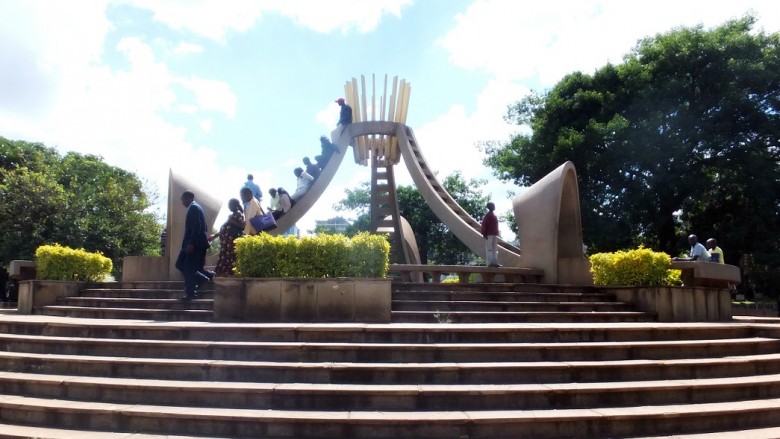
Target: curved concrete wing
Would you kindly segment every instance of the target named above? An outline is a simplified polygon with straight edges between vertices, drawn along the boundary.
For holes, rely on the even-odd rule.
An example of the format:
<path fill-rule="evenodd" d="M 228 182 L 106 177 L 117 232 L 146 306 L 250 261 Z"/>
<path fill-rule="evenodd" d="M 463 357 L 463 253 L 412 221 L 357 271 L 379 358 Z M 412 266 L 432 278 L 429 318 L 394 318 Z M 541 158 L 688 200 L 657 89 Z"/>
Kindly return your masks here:
<path fill-rule="evenodd" d="M 275 235 L 284 233 L 306 214 L 321 196 L 330 183 L 344 158 L 348 145 L 334 143 L 339 148 L 339 152 L 333 154 L 326 165 L 322 170 L 319 176 L 309 189 L 295 204 L 288 212 L 277 220 L 277 227 L 267 233 Z M 292 194 L 295 188 L 287 191 Z"/>
<path fill-rule="evenodd" d="M 381 134 L 377 130 L 381 131 L 390 129 L 394 129 L 394 124 L 390 122 L 362 122 L 348 125 L 343 129 L 338 128 L 331 133 L 332 142 L 338 147 L 339 152 L 333 154 L 320 175 L 310 188 L 287 213 L 278 219 L 276 228 L 268 232 L 275 235 L 283 233 L 291 227 L 307 213 L 320 197 L 330 183 L 341 164 L 354 137 L 373 134 Z"/>
<path fill-rule="evenodd" d="M 589 271 L 589 264 L 583 253 L 582 231 L 576 170 L 572 162 L 568 161 L 519 194 L 513 201 L 513 208 L 518 227 L 520 240 L 523 250 L 523 260 L 524 266 L 544 269 L 545 274 L 543 283 L 564 283 L 587 284 L 593 283 Z"/>
<path fill-rule="evenodd" d="M 481 257 L 485 257 L 485 241 L 481 234 L 481 224 L 468 214 L 448 193 L 438 181 L 424 158 L 411 128 L 402 124 L 396 124 L 396 130 L 395 134 L 405 163 L 415 184 L 425 200 L 434 213 L 464 244 Z M 502 265 L 516 267 L 521 266 L 520 249 L 499 238 L 498 253 L 498 260 Z"/>

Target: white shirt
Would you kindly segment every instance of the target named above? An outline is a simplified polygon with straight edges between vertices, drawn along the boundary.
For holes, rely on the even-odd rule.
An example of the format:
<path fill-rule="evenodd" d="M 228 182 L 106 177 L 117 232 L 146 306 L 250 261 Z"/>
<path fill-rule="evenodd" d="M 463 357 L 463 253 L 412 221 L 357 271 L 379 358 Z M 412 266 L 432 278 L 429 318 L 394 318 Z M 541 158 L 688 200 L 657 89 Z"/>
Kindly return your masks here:
<path fill-rule="evenodd" d="M 259 202 L 253 197 L 247 204 L 245 211 L 245 227 L 244 232 L 245 234 L 254 235 L 259 232 L 251 225 L 250 219 L 256 216 L 261 215 L 264 213 L 262 208 Z"/>
<path fill-rule="evenodd" d="M 709 253 L 706 249 L 701 243 L 698 242 L 691 247 L 689 258 L 693 258 L 694 256 L 698 256 L 697 261 L 703 261 L 707 262 L 710 261 L 710 257 Z"/>

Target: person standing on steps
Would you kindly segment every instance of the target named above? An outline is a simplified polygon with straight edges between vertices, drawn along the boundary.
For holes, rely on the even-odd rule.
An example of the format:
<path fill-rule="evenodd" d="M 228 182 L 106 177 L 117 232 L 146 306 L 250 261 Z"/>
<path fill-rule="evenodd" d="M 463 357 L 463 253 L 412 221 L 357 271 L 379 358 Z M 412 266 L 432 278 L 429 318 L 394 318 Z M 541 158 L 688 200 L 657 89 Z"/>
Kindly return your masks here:
<path fill-rule="evenodd" d="M 341 108 L 340 111 L 340 117 L 337 126 L 341 126 L 342 128 L 340 133 L 343 133 L 344 128 L 348 125 L 352 123 L 352 108 L 346 103 L 344 98 L 339 98 L 334 102 L 338 103 Z"/>
<path fill-rule="evenodd" d="M 483 218 L 481 225 L 481 233 L 485 240 L 486 255 L 485 257 L 487 267 L 501 267 L 497 258 L 497 239 L 499 234 L 498 219 L 494 213 L 495 207 L 494 202 L 488 202 L 486 206 L 488 211 Z"/>
<path fill-rule="evenodd" d="M 187 300 L 197 297 L 199 284 L 211 280 L 213 274 L 206 272 L 204 268 L 206 252 L 210 245 L 208 239 L 206 222 L 204 212 L 201 206 L 196 202 L 194 193 L 190 191 L 184 191 L 181 196 L 181 202 L 187 210 L 185 218 L 185 226 L 180 253 L 176 262 L 176 268 L 183 272 L 185 280 L 185 295 L 181 298 Z"/>
<path fill-rule="evenodd" d="M 253 180 L 253 174 L 247 174 L 247 180 L 242 187 L 246 187 L 251 189 L 253 196 L 258 202 L 262 203 L 262 192 L 260 188 Z M 244 203 L 244 210 L 246 210 L 246 203 Z"/>
<path fill-rule="evenodd" d="M 240 196 L 245 206 L 244 213 L 245 224 L 244 231 L 244 235 L 257 235 L 259 232 L 252 224 L 250 220 L 254 217 L 265 214 L 258 200 L 254 198 L 251 189 L 247 187 L 243 187 L 240 191 Z"/>

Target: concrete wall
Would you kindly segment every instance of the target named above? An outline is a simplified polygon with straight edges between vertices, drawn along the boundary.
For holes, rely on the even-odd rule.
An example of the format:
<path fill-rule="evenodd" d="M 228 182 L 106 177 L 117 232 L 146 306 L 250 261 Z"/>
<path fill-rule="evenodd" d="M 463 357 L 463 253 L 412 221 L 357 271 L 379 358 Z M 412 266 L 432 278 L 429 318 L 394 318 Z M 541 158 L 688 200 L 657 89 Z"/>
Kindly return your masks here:
<path fill-rule="evenodd" d="M 727 289 L 702 287 L 606 287 L 598 289 L 614 293 L 619 301 L 634 303 L 637 311 L 652 312 L 656 313 L 659 322 L 691 322 L 730 321 L 732 317 L 732 308 L 730 294 Z"/>
<path fill-rule="evenodd" d="M 583 253 L 583 245 L 578 188 L 576 171 L 572 162 L 566 162 L 551 172 L 515 197 L 513 201 L 513 209 L 518 228 L 518 234 L 522 251 L 521 267 L 543 269 L 545 274 L 542 283 L 559 284 L 592 284 L 588 262 Z"/>
<path fill-rule="evenodd" d="M 271 279 L 238 278 L 217 278 L 215 282 L 214 305 L 214 321 L 266 322 L 366 322 L 389 323 L 391 319 L 391 279 Z"/>
<path fill-rule="evenodd" d="M 59 281 L 43 280 L 28 280 L 19 282 L 18 306 L 17 306 L 19 314 L 33 314 L 43 306 L 50 305 L 54 305 L 59 297 L 77 296 L 79 292 L 89 284 L 88 282 Z"/>

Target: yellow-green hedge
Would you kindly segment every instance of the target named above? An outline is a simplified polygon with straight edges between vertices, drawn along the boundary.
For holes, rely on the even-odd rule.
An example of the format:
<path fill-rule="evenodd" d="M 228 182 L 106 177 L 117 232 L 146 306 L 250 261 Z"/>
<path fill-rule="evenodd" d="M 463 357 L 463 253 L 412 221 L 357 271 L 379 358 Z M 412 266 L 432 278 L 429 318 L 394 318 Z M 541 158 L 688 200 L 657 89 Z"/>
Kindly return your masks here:
<path fill-rule="evenodd" d="M 96 282 L 106 278 L 112 271 L 112 261 L 101 254 L 88 252 L 83 249 L 73 249 L 57 244 L 52 245 L 44 245 L 37 248 L 35 254 L 37 275 L 38 279 L 51 280 L 84 281 Z"/>
<path fill-rule="evenodd" d="M 244 277 L 296 277 L 309 278 L 324 277 L 328 278 L 343 277 L 385 277 L 389 267 L 389 253 L 390 245 L 386 236 L 362 233 L 350 238 L 341 235 L 323 234 L 298 238 L 290 236 L 274 236 L 263 233 L 256 235 L 246 235 L 235 240 L 236 264 L 236 275 Z"/>
<path fill-rule="evenodd" d="M 590 256 L 591 270 L 596 285 L 615 286 L 668 286 L 681 285 L 680 276 L 680 271 L 670 269 L 671 263 L 670 256 L 662 252 L 656 252 L 640 246 L 638 249 L 611 253 L 598 253 Z"/>

